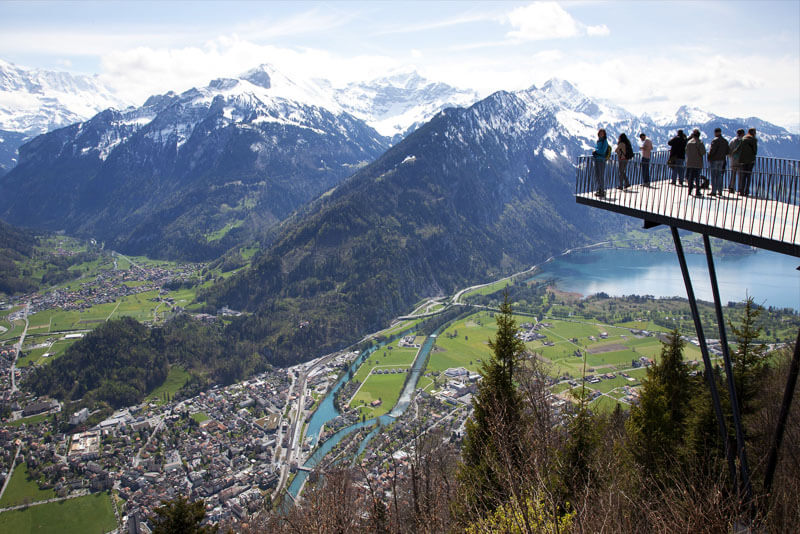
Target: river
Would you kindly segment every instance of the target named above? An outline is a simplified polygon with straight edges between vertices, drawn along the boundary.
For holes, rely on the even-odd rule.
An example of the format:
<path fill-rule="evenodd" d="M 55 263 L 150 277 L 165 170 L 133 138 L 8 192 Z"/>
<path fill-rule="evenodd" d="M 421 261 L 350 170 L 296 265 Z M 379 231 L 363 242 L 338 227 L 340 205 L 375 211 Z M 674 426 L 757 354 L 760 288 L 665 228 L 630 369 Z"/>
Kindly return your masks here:
<path fill-rule="evenodd" d="M 440 327 L 434 334 L 427 337 L 414 361 L 404 388 L 397 402 L 390 413 L 382 416 L 353 424 L 338 431 L 317 447 L 312 455 L 302 466 L 309 468 L 313 468 L 322 460 L 343 437 L 358 429 L 375 425 L 379 422 L 383 425 L 391 424 L 395 419 L 404 413 L 408 406 L 419 379 L 426 366 L 428 355 L 434 344 Z M 307 427 L 306 437 L 312 437 L 312 445 L 317 445 L 321 428 L 328 421 L 339 415 L 332 400 L 338 390 L 348 379 L 346 372 L 328 393 L 312 416 Z M 288 489 L 288 493 L 296 497 L 308 475 L 306 471 L 298 470 Z M 383 344 L 362 353 L 350 366 L 354 374 L 357 369 L 372 352 L 383 345 Z M 363 440 L 359 448 L 359 454 L 365 447 L 369 440 L 377 433 L 371 431 L 368 436 Z"/>
<path fill-rule="evenodd" d="M 558 289 L 587 296 L 602 292 L 611 296 L 636 295 L 652 295 L 656 297 L 687 297 L 677 256 L 674 252 L 655 252 L 626 249 L 595 249 L 570 253 L 542 266 L 533 279 L 555 279 Z M 715 255 L 714 260 L 723 305 L 730 301 L 743 301 L 748 294 L 760 305 L 800 310 L 800 273 L 796 270 L 800 262 L 798 258 L 758 249 L 755 253 L 743 255 Z M 713 301 L 705 254 L 686 254 L 695 293 L 698 299 Z"/>

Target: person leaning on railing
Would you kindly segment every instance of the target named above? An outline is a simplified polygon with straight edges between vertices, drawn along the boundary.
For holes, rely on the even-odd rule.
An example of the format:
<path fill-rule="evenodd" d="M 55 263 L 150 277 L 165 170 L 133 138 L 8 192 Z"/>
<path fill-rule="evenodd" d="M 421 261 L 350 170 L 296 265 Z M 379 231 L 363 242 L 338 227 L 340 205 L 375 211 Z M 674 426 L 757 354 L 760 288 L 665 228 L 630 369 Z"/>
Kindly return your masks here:
<path fill-rule="evenodd" d="M 740 166 L 739 195 L 747 197 L 750 189 L 750 181 L 757 154 L 757 149 L 756 128 L 750 128 L 736 149 Z"/>

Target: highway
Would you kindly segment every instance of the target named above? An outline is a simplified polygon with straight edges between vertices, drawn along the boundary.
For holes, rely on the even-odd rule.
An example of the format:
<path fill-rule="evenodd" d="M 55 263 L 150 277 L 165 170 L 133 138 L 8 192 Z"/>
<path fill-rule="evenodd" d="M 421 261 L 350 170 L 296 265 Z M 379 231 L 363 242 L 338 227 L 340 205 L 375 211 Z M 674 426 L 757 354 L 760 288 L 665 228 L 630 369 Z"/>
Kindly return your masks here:
<path fill-rule="evenodd" d="M 28 315 L 30 307 L 30 303 L 26 303 L 23 313 L 23 318 L 25 322 L 25 326 L 19 341 L 15 346 L 15 353 L 10 370 L 11 376 L 11 394 L 18 390 L 16 383 L 15 370 L 16 372 L 16 363 L 22 348 L 26 336 L 27 330 L 29 326 Z"/>

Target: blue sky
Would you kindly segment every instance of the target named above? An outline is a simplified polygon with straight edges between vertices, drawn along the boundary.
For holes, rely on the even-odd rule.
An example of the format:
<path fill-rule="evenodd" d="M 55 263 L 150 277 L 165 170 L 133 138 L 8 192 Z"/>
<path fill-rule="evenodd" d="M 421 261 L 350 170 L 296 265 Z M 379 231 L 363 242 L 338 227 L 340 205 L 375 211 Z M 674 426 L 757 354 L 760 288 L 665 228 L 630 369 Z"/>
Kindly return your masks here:
<path fill-rule="evenodd" d="M 569 80 L 589 96 L 608 99 L 636 113 L 667 114 L 686 103 L 725 116 L 757 116 L 800 131 L 800 2 L 794 0 L 770 2 L 738 1 L 512 2 L 391 2 L 277 2 L 0 2 L 0 58 L 22 66 L 97 74 L 131 100 L 141 102 L 150 94 L 204 85 L 212 78 L 235 75 L 264 62 L 291 73 L 323 77 L 337 84 L 376 77 L 395 69 L 416 68 L 423 76 L 487 94 L 496 90 L 518 90 L 557 77 Z"/>

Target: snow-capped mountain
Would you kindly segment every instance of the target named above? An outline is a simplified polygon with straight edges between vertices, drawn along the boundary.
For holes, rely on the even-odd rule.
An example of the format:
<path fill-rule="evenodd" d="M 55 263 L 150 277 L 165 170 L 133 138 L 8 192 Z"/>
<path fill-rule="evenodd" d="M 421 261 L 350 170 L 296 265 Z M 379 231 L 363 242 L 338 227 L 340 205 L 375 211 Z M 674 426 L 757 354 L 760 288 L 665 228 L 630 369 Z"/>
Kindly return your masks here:
<path fill-rule="evenodd" d="M 36 69 L 26 69 L 0 59 L 0 129 L 30 134 L 39 134 L 86 119 L 107 108 L 124 108 L 131 104 L 122 99 L 112 90 L 96 77 Z"/>
<path fill-rule="evenodd" d="M 335 90 L 334 97 L 339 105 L 348 112 L 368 123 L 380 133 L 397 141 L 427 121 L 437 113 L 448 107 L 468 107 L 480 98 L 475 91 L 458 89 L 444 83 L 432 82 L 423 78 L 415 70 L 402 70 L 385 77 L 366 82 L 352 83 L 343 88 Z"/>
<path fill-rule="evenodd" d="M 539 115 L 546 111 L 551 118 L 538 126 L 541 130 L 533 148 L 536 154 L 541 154 L 550 159 L 560 156 L 572 161 L 580 155 L 594 148 L 598 128 L 605 128 L 610 139 L 616 144 L 619 134 L 625 133 L 634 145 L 638 140 L 638 135 L 643 132 L 652 140 L 656 149 L 666 149 L 668 140 L 674 136 L 677 129 L 682 129 L 688 134 L 694 127 L 701 130 L 702 138 L 710 142 L 715 128 L 720 127 L 727 138 L 734 137 L 736 129 L 754 127 L 758 130 L 759 144 L 759 154 L 766 156 L 800 159 L 800 136 L 792 134 L 783 128 L 756 118 L 724 118 L 696 108 L 681 106 L 674 115 L 654 118 L 647 115 L 637 116 L 621 107 L 605 101 L 586 96 L 565 80 L 551 79 L 539 88 L 535 87 L 514 94 L 527 103 L 527 114 Z"/>
<path fill-rule="evenodd" d="M 36 135 L 86 119 L 107 108 L 125 108 L 130 104 L 119 97 L 96 77 L 36 69 L 26 69 L 0 59 L 0 145 L 0 175 L 16 164 L 16 150 L 22 143 Z"/>
<path fill-rule="evenodd" d="M 163 256 L 213 257 L 245 236 L 281 221 L 295 209 L 337 184 L 356 168 L 373 160 L 389 146 L 388 140 L 350 114 L 300 102 L 318 100 L 315 85 L 296 82 L 273 69 L 258 68 L 238 78 L 215 79 L 205 87 L 150 97 L 142 107 L 120 111 L 108 109 L 85 121 L 39 136 L 20 148 L 20 163 L 0 180 L 0 187 L 12 193 L 0 197 L 0 217 L 22 224 L 98 237 L 124 250 Z"/>

